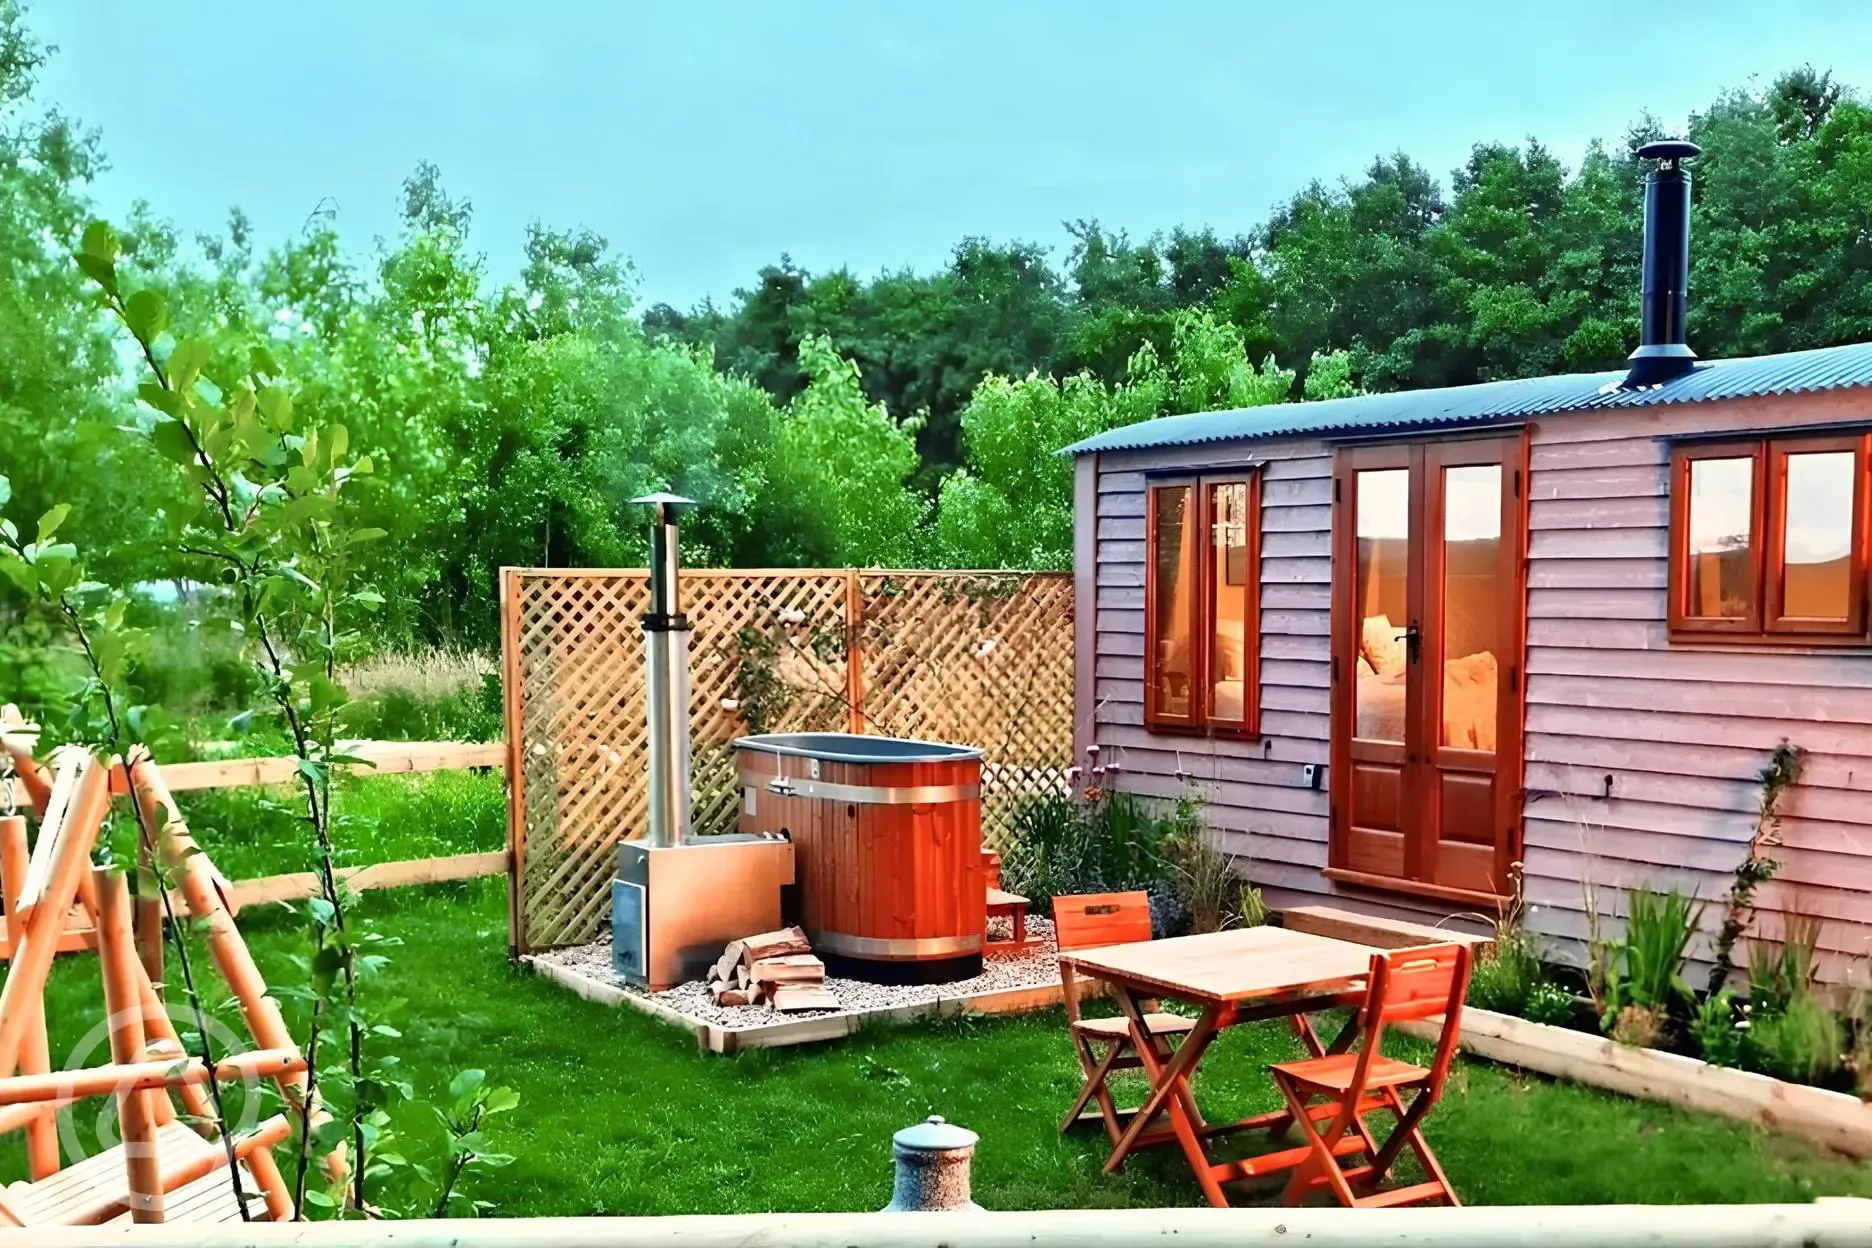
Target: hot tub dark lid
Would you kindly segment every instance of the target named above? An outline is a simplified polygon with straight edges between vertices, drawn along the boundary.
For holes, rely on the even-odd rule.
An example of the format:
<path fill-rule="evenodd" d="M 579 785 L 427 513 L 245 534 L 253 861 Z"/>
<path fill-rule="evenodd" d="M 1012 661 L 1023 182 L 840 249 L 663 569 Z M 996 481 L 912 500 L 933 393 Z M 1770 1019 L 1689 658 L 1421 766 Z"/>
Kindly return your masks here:
<path fill-rule="evenodd" d="M 825 761 L 855 763 L 900 763 L 953 761 L 982 758 L 981 748 L 947 743 L 861 734 L 801 732 L 752 735 L 736 739 L 735 748 L 776 754 L 815 758 Z"/>

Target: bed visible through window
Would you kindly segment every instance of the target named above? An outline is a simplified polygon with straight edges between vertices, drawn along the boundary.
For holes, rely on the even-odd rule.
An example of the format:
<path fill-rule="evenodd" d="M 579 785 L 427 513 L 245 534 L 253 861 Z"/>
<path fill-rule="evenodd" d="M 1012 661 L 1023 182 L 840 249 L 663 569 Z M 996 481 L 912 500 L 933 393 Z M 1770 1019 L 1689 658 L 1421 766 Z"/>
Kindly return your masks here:
<path fill-rule="evenodd" d="M 1258 729 L 1259 607 L 1259 487 L 1255 473 L 1154 479 L 1148 490 L 1145 723 L 1152 729 L 1252 736 Z"/>

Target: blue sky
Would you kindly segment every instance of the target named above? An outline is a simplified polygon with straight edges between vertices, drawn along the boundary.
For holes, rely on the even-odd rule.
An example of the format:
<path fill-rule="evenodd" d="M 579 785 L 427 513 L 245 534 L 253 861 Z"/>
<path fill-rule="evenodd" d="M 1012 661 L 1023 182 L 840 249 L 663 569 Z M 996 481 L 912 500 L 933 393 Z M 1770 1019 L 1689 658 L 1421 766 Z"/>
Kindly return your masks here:
<path fill-rule="evenodd" d="M 1026 238 L 1064 250 L 1063 220 L 1090 216 L 1139 236 L 1180 223 L 1239 232 L 1308 180 L 1356 174 L 1376 153 L 1404 149 L 1445 179 L 1475 141 L 1539 137 L 1572 165 L 1593 136 L 1617 137 L 1647 107 L 1672 127 L 1724 89 L 1807 61 L 1872 89 L 1872 5 L 1861 3 L 1460 2 L 1271 4 L 1165 0 L 1138 3 L 808 2 L 631 4 L 583 0 L 319 0 L 301 5 L 235 0 L 36 0 L 29 22 L 61 51 L 44 76 L 42 96 L 101 129 L 114 168 L 96 191 L 107 213 L 141 197 L 186 230 L 217 226 L 235 203 L 254 217 L 263 242 L 286 237 L 327 199 L 354 250 L 393 228 L 398 185 L 420 159 L 437 162 L 452 193 L 473 199 L 476 239 L 499 274 L 513 271 L 527 222 L 592 226 L 638 264 L 645 302 L 723 298 L 784 251 L 810 269 L 936 267 L 963 234 Z"/>

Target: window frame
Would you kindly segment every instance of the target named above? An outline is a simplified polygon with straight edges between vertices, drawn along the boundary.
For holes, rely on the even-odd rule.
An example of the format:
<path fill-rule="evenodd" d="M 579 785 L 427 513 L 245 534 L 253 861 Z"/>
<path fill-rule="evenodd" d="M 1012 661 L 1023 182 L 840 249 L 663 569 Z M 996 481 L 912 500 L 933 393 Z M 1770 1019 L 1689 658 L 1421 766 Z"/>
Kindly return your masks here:
<path fill-rule="evenodd" d="M 1731 644 L 1866 644 L 1872 557 L 1872 486 L 1868 485 L 1868 462 L 1872 449 L 1872 433 L 1855 431 L 1829 435 L 1821 431 L 1777 437 L 1767 433 L 1737 439 L 1681 444 L 1671 448 L 1669 484 L 1668 625 L 1672 641 Z M 1848 565 L 1852 591 L 1846 620 L 1788 618 L 1780 613 L 1786 573 L 1786 476 L 1789 456 L 1842 451 L 1854 454 L 1853 501 Z M 1748 459 L 1752 466 L 1750 551 L 1754 593 L 1750 614 L 1734 618 L 1700 617 L 1688 614 L 1690 475 L 1693 463 L 1711 459 Z"/>
<path fill-rule="evenodd" d="M 1862 433 L 1831 437 L 1775 439 L 1767 442 L 1764 464 L 1768 487 L 1767 542 L 1764 548 L 1763 629 L 1769 635 L 1803 637 L 1826 636 L 1849 640 L 1865 637 L 1867 625 L 1867 465 L 1867 435 Z M 1850 599 L 1844 620 L 1785 616 L 1781 611 L 1786 573 L 1787 460 L 1795 454 L 1851 452 L 1853 456 L 1853 495 L 1848 559 Z"/>
<path fill-rule="evenodd" d="M 1261 473 L 1253 467 L 1218 471 L 1153 475 L 1146 481 L 1144 723 L 1148 732 L 1253 739 L 1260 735 L 1261 609 Z M 1179 585 L 1187 586 L 1191 599 L 1190 709 L 1187 715 L 1171 715 L 1159 709 L 1158 536 L 1159 497 L 1164 490 L 1187 488 L 1200 540 L 1192 544 L 1179 572 Z M 1245 486 L 1247 516 L 1245 581 L 1240 591 L 1243 597 L 1243 703 L 1241 720 L 1218 720 L 1215 716 L 1213 682 L 1208 678 L 1214 669 L 1215 606 L 1224 587 L 1217 584 L 1214 489 L 1228 484 Z"/>

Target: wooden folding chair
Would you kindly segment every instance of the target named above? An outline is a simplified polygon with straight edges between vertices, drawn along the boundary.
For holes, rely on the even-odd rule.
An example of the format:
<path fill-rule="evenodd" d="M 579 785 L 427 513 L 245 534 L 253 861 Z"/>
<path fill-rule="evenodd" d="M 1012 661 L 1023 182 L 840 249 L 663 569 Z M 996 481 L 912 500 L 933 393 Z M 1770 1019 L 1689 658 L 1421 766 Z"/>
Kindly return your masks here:
<path fill-rule="evenodd" d="M 1311 1153 L 1296 1169 L 1286 1188 L 1284 1202 L 1297 1205 L 1314 1187 L 1328 1186 L 1347 1207 L 1389 1207 L 1441 1200 L 1452 1207 L 1460 1203 L 1421 1131 L 1422 1121 L 1441 1096 L 1460 1033 L 1461 1013 L 1471 971 L 1471 950 L 1465 945 L 1451 944 L 1373 954 L 1356 1050 L 1272 1065 L 1271 1072 Z M 1380 1048 L 1385 1027 L 1391 1023 L 1432 1019 L 1441 1014 L 1443 1021 L 1431 1066 L 1426 1068 L 1384 1056 Z M 1375 1151 L 1363 1149 L 1368 1162 L 1347 1170 L 1341 1163 L 1348 1131 L 1372 1139 L 1361 1114 L 1387 1108 L 1397 1120 L 1393 1131 Z M 1420 1183 L 1380 1190 L 1406 1145 L 1413 1151 L 1427 1179 Z M 1308 1106 L 1318 1096 L 1334 1108 L 1323 1131 L 1319 1125 L 1322 1106 Z M 1407 1107 L 1403 1094 L 1416 1093 Z"/>
<path fill-rule="evenodd" d="M 1062 1133 L 1093 1116 L 1086 1113 L 1089 1102 L 1097 1102 L 1098 1115 L 1115 1147 L 1136 1110 L 1117 1107 L 1107 1082 L 1114 1071 L 1143 1068 L 1126 1017 L 1086 1017 L 1082 1014 L 1079 983 L 1070 966 L 1061 964 L 1063 999 L 1074 1049 L 1085 1074 L 1085 1082 L 1062 1123 Z M 1152 938 L 1148 894 L 1132 892 L 1054 897 L 1053 910 L 1058 948 L 1062 951 L 1147 941 Z M 1153 1037 L 1180 1037 L 1195 1029 L 1195 1020 L 1161 1011 L 1155 1001 L 1144 1001 L 1142 1022 Z"/>

